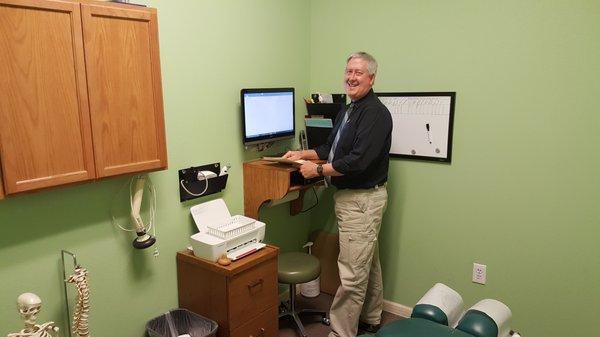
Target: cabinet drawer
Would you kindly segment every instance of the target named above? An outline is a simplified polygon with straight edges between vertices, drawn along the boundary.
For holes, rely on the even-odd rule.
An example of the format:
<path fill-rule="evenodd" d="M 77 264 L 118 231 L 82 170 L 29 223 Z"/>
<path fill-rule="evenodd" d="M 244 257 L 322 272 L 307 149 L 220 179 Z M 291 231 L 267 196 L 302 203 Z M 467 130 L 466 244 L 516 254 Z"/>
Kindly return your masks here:
<path fill-rule="evenodd" d="M 230 305 L 229 317 L 230 329 L 234 329 L 246 322 L 247 322 L 270 307 L 277 307 L 278 299 L 277 268 L 277 259 L 271 259 L 252 268 L 234 276 L 229 280 L 228 287 L 228 301 Z"/>
<path fill-rule="evenodd" d="M 230 337 L 278 337 L 278 316 L 277 305 L 265 311 L 255 319 L 242 325 L 238 328 L 232 331 Z"/>

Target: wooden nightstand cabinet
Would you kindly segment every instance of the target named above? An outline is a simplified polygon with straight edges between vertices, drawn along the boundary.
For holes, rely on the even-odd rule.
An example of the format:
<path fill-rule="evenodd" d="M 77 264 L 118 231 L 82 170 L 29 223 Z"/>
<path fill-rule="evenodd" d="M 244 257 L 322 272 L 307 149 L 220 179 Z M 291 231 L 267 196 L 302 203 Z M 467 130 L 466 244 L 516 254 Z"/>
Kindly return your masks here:
<path fill-rule="evenodd" d="M 217 337 L 278 337 L 278 297 L 277 260 L 279 248 L 268 245 L 259 251 L 232 263 L 228 266 L 222 266 L 194 256 L 192 252 L 188 250 L 177 253 L 177 267 L 179 306 L 216 321 L 219 326 Z"/>

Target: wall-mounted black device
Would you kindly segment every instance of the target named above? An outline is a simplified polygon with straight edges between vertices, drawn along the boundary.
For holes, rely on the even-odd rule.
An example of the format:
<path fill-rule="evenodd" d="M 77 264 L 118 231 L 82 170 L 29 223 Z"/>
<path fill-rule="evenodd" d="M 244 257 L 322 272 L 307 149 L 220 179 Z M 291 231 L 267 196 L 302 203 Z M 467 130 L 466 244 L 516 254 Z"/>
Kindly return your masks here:
<path fill-rule="evenodd" d="M 221 168 L 220 162 L 207 165 L 192 167 L 180 170 L 178 172 L 180 199 L 181 202 L 212 194 L 219 192 L 225 188 L 227 182 L 228 174 L 226 168 L 228 167 Z"/>

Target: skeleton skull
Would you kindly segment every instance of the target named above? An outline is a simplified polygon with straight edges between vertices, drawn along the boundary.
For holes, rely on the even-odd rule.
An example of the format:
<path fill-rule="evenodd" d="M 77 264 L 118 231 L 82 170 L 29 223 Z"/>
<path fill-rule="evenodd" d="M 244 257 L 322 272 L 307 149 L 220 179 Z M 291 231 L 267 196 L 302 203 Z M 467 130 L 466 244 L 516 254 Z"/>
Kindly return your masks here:
<path fill-rule="evenodd" d="M 17 302 L 18 307 L 19 311 L 22 316 L 26 321 L 25 322 L 29 324 L 35 324 L 36 316 L 40 311 L 42 302 L 40 298 L 36 294 L 30 293 L 23 293 L 18 297 Z"/>

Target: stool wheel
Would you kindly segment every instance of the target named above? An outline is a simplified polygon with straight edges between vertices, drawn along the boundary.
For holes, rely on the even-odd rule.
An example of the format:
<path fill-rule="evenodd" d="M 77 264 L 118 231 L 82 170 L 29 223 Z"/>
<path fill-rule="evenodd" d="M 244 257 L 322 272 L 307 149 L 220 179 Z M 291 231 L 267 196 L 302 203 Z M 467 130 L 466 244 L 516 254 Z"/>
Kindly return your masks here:
<path fill-rule="evenodd" d="M 331 323 L 329 318 L 325 317 L 322 318 L 322 323 L 328 326 L 330 326 L 330 322 Z"/>

